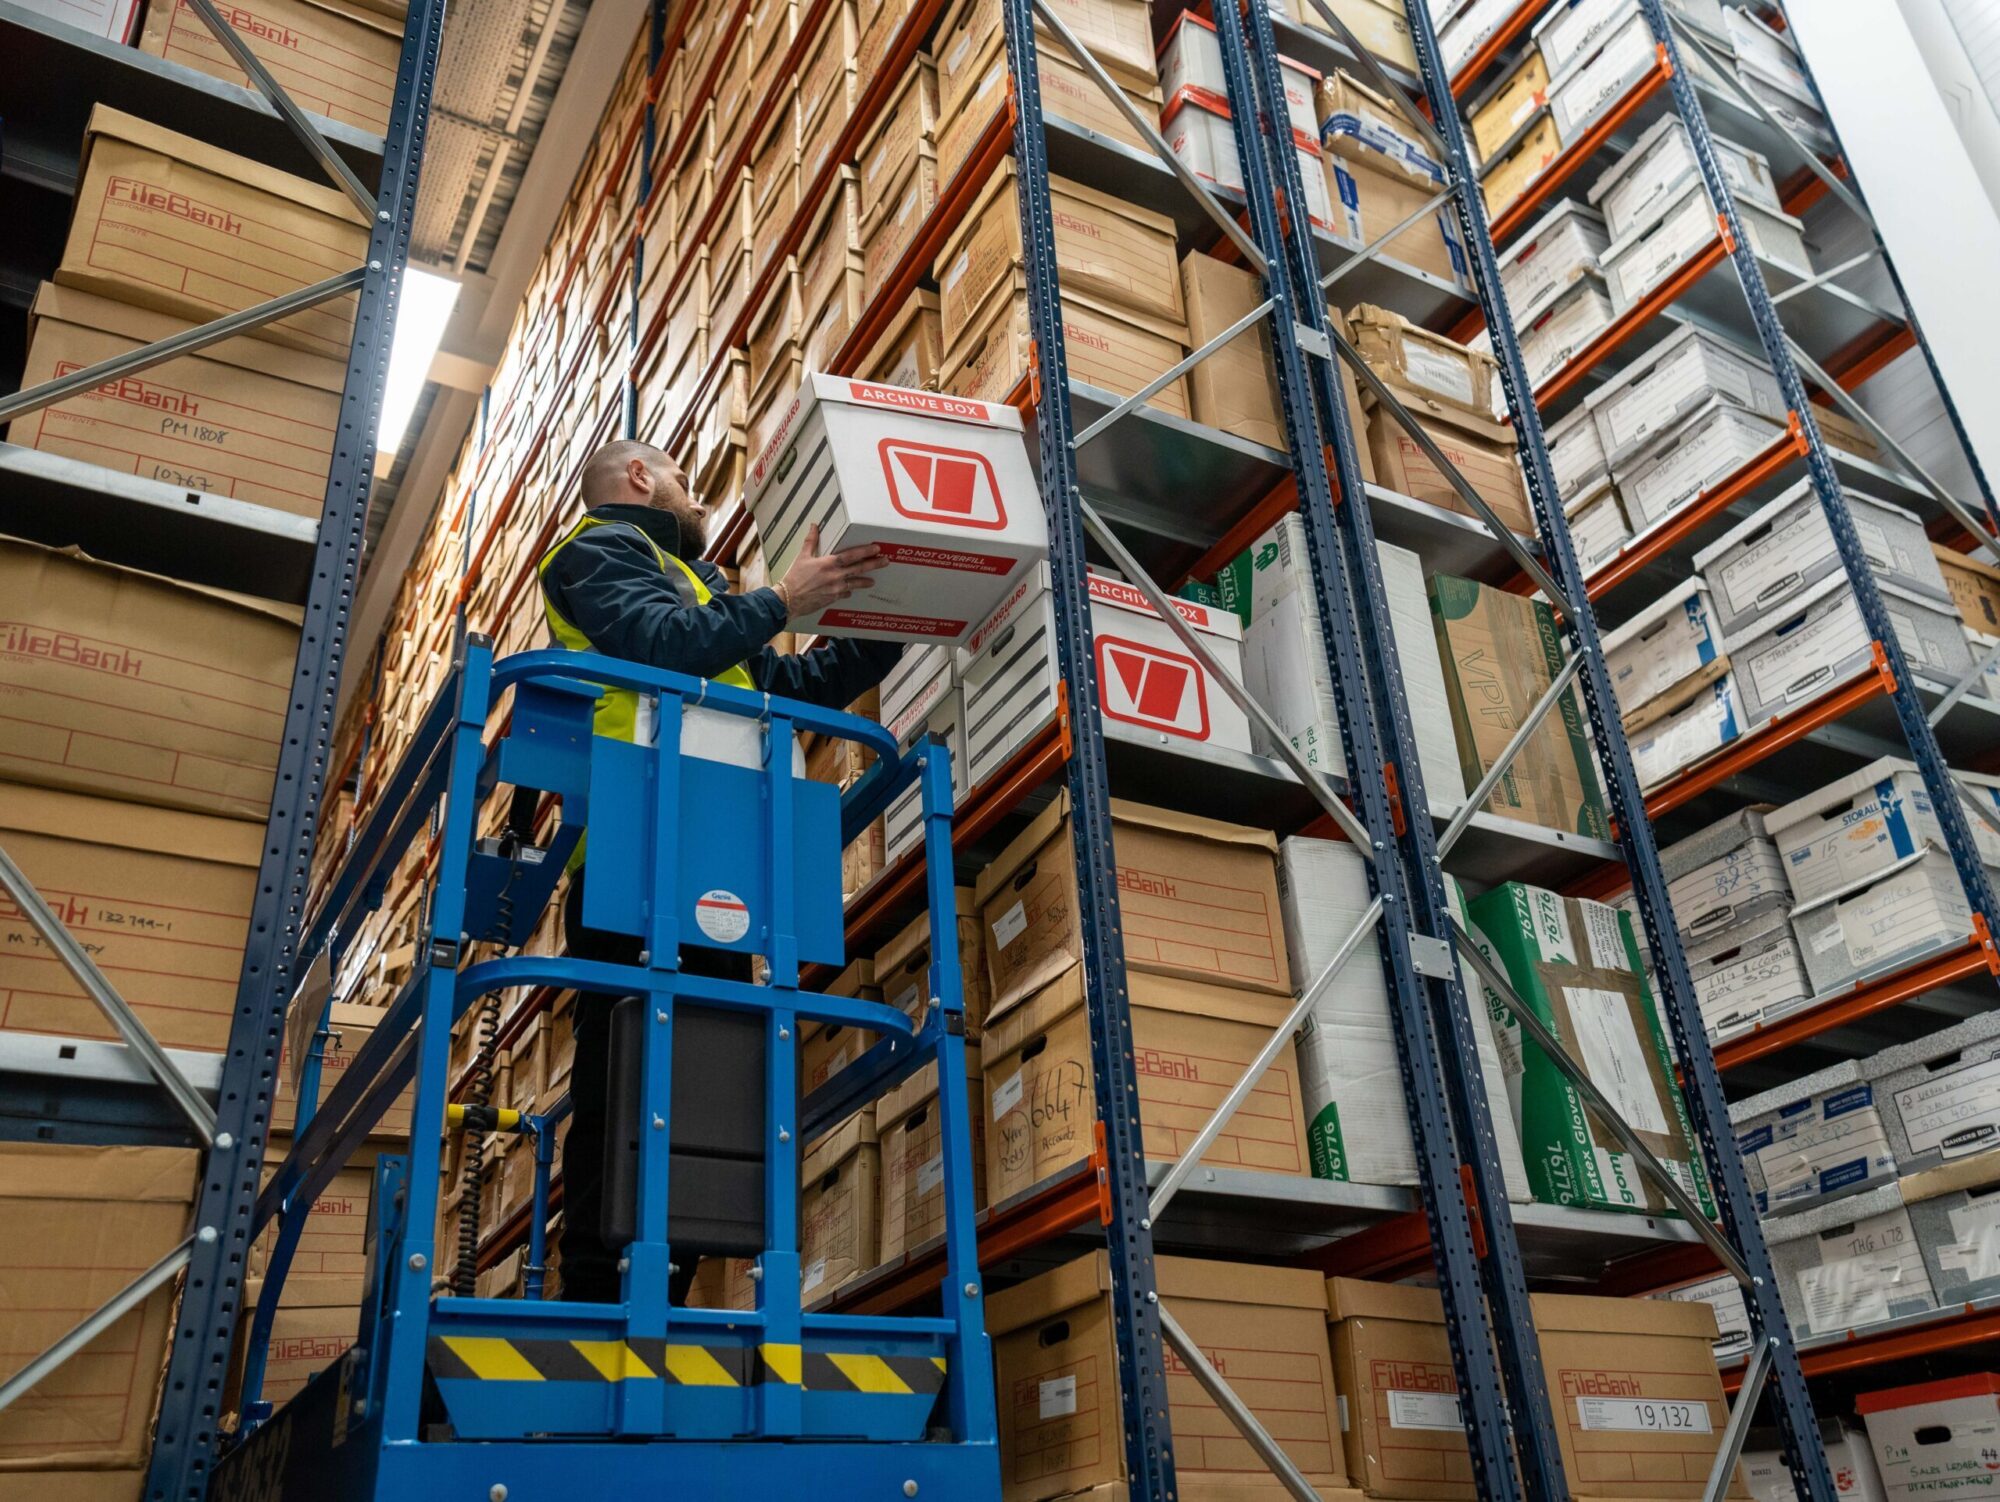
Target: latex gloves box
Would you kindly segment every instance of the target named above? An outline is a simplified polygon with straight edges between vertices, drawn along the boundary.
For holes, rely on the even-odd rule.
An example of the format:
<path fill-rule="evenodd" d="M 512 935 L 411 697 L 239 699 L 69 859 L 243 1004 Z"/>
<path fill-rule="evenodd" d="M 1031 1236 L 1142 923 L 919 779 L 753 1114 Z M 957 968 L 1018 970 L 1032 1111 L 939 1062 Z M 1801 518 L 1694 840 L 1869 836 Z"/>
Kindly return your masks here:
<path fill-rule="evenodd" d="M 775 576 L 782 578 L 799 555 L 809 526 L 818 522 L 823 553 L 875 543 L 890 562 L 872 577 L 875 587 L 792 621 L 799 632 L 958 644 L 1004 598 L 1013 579 L 1047 554 L 1046 520 L 1020 414 L 1003 405 L 816 374 L 809 377 L 751 469 L 745 495 Z"/>

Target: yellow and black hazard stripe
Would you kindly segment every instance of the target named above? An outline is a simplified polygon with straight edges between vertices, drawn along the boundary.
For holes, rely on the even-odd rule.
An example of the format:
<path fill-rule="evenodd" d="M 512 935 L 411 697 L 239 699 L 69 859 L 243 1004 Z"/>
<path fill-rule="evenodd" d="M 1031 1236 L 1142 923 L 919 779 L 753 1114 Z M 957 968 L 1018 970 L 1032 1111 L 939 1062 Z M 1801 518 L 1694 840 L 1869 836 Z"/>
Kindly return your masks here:
<path fill-rule="evenodd" d="M 607 1382 L 653 1379 L 690 1387 L 743 1387 L 774 1383 L 801 1386 L 810 1391 L 932 1396 L 941 1388 L 947 1366 L 943 1356 L 886 1356 L 863 1352 L 802 1351 L 799 1345 L 768 1343 L 757 1346 L 668 1343 L 658 1340 L 601 1341 L 434 1335 L 429 1342 L 429 1365 L 438 1380 Z"/>

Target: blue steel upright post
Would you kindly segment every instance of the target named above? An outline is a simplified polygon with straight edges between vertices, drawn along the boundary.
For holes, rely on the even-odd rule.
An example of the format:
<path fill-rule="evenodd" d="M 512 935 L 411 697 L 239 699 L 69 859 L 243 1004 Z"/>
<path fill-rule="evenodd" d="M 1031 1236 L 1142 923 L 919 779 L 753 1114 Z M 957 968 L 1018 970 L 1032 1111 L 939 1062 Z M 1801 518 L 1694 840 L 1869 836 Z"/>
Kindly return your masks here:
<path fill-rule="evenodd" d="M 1053 617 L 1072 745 L 1067 767 L 1094 1089 L 1103 1142 L 1109 1222 L 1106 1227 L 1128 1486 L 1133 1497 L 1169 1502 L 1176 1494 L 1147 1186 L 1110 808 L 1109 783 L 1092 642 L 1084 530 L 1077 482 L 1059 287 L 1031 0 L 1002 0 L 1006 50 L 1013 89 L 1016 190 L 1028 284 L 1041 484 L 1048 520 Z"/>
<path fill-rule="evenodd" d="M 1729 1119 L 1727 1107 L 1672 911 L 1640 784 L 1630 757 L 1585 581 L 1567 526 L 1534 394 L 1503 287 L 1483 201 L 1433 24 L 1423 0 L 1406 0 L 1406 11 L 1433 120 L 1448 153 L 1447 169 L 1461 186 L 1454 202 L 1503 387 L 1516 424 L 1517 448 L 1550 572 L 1571 605 L 1565 623 L 1582 661 L 1579 681 L 1605 777 L 1607 799 L 1655 964 L 1662 1008 L 1682 1064 L 1689 1117 L 1709 1171 L 1725 1233 L 1745 1264 L 1750 1280 L 1742 1289 L 1755 1340 L 1770 1338 L 1773 1406 L 1798 1493 L 1814 1502 L 1832 1502 L 1835 1494 L 1818 1438 L 1818 1428 Z M 1860 552 L 1800 382 L 1780 339 L 1772 364 L 1787 374 L 1785 395 L 1808 432 L 1816 483 L 1834 497 L 1835 533 L 1847 558 Z M 1676 61 L 1671 81 L 1677 106 L 1686 115 L 1708 191 L 1722 204 L 1730 203 L 1687 77 Z M 1732 208 L 1727 211 L 1741 275 L 1757 286 L 1760 332 L 1776 329 L 1775 316 Z M 1640 0 L 1657 37 L 1672 48 L 1658 0 Z M 1869 626 L 1894 645 L 1876 595 Z M 1897 655 L 1899 691 L 1908 691 L 1907 669 Z M 1954 796 L 1942 800 L 1958 813 Z"/>
<path fill-rule="evenodd" d="M 280 1057 L 285 1011 L 297 979 L 294 969 L 318 814 L 327 769 L 346 636 L 360 562 L 383 390 L 406 263 L 445 9 L 444 0 L 411 0 L 387 131 L 379 189 L 316 545 L 315 554 L 218 1103 L 218 1134 L 206 1161 L 197 1200 L 196 1235 L 175 1329 L 145 1493 L 150 1502 L 202 1502 L 214 1456 L 235 1326 L 242 1309 L 250 1236 Z"/>
<path fill-rule="evenodd" d="M 1478 1059 L 1478 1040 L 1449 941 L 1451 921 L 1352 427 L 1330 334 L 1309 222 L 1282 214 L 1274 188 L 1289 206 L 1305 204 L 1269 18 L 1261 0 L 1252 0 L 1243 16 L 1228 3 L 1213 8 L 1237 120 L 1258 126 L 1236 132 L 1253 232 L 1268 259 L 1272 343 L 1311 566 L 1331 668 L 1351 786 L 1375 848 L 1369 876 L 1384 903 L 1380 945 L 1419 1176 L 1477 1487 L 1482 1498 L 1563 1498 L 1567 1491 L 1482 1073 L 1448 1061 Z M 1311 362 L 1301 351 L 1302 336 L 1317 346 Z"/>

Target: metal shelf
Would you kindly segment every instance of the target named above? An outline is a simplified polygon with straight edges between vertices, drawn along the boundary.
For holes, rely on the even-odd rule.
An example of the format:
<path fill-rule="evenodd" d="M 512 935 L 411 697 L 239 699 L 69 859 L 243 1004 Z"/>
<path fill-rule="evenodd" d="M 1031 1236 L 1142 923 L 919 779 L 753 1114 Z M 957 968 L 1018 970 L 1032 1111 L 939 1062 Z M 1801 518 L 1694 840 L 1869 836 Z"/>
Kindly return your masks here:
<path fill-rule="evenodd" d="M 6 171 L 73 193 L 85 123 L 94 104 L 102 103 L 314 181 L 321 180 L 321 169 L 270 105 L 246 82 L 236 83 L 158 58 L 0 0 L 0 116 L 6 119 Z M 384 137 L 314 115 L 312 120 L 370 189 L 379 186 Z"/>
<path fill-rule="evenodd" d="M 183 489 L 92 465 L 60 455 L 0 443 L 0 531 L 54 546 L 76 546 L 96 558 L 194 582 L 292 603 L 305 601 L 318 532 L 316 520 L 248 502 Z"/>
<path fill-rule="evenodd" d="M 191 1147 L 200 1145 L 186 1118 L 138 1058 L 122 1043 L 10 1031 L 0 1033 L 0 1139 L 70 1143 L 150 1145 Z M 193 1087 L 212 1102 L 220 1089 L 223 1054 L 170 1049 L 167 1055 Z"/>
<path fill-rule="evenodd" d="M 1501 582 L 1515 572 L 1512 557 L 1481 521 L 1372 484 L 1367 487 L 1376 536 L 1381 541 L 1418 553 L 1427 575 L 1442 573 L 1488 582 Z M 1531 552 L 1540 552 L 1537 540 L 1520 537 L 1521 544 Z"/>
<path fill-rule="evenodd" d="M 1355 61 L 1352 52 L 1329 32 L 1273 14 L 1270 20 L 1279 53 L 1324 74 L 1339 69 L 1354 73 Z M 1412 92 L 1421 92 L 1421 81 L 1410 70 L 1377 58 L 1386 76 L 1401 87 Z M 1297 0 L 1301 6 L 1309 6 L 1312 0 Z"/>
<path fill-rule="evenodd" d="M 1985 1348 L 2000 1338 L 2000 1298 L 1991 1298 L 1895 1318 L 1841 1332 L 1810 1336 L 1798 1342 L 1801 1364 L 1808 1377 L 1826 1378 L 1977 1347 Z M 1731 1362 L 1723 1371 L 1724 1388 L 1733 1394 L 1741 1381 L 1741 1362 Z"/>

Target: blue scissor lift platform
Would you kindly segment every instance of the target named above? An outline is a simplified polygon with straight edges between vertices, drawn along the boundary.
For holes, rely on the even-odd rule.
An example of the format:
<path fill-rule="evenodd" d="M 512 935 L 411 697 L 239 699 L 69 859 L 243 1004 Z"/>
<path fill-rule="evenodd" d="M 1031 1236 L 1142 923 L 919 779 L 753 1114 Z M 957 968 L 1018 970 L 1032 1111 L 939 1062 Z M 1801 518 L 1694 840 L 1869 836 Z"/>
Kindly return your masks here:
<path fill-rule="evenodd" d="M 259 1195 L 254 1226 L 278 1226 L 248 1341 L 241 1434 L 213 1479 L 217 1502 L 478 1498 L 490 1502 L 635 1488 L 686 1499 L 781 1495 L 999 1497 L 993 1382 L 977 1259 L 950 839 L 951 779 L 946 748 L 925 741 L 906 753 L 873 721 L 591 655 L 539 650 L 495 662 L 489 642 L 472 636 L 305 934 L 297 974 L 322 955 L 332 968 L 412 843 L 437 840 L 426 930 L 414 972 L 319 1109 L 317 1049 L 307 1064 L 294 1147 Z M 440 1143 L 466 1112 L 447 1103 L 451 1026 L 484 996 L 538 986 L 644 998 L 635 1184 L 620 1303 L 543 1301 L 539 1274 L 555 1113 L 504 1122 L 535 1134 L 537 1167 L 527 1298 L 435 1297 Z M 797 1213 L 801 1146 L 922 1066 L 935 1062 L 943 1127 L 946 1274 L 936 1316 L 846 1316 L 801 1309 Z M 683 1004 L 759 1017 L 765 1032 L 762 1241 L 751 1311 L 678 1307 L 668 1301 L 674 1016 Z M 355 1345 L 274 1414 L 257 1400 L 284 1278 L 312 1201 L 414 1080 L 411 1156 L 377 1160 L 369 1272 Z M 932 935 L 931 1004 L 918 1020 L 889 1005 L 800 990 L 801 966 L 844 962 L 839 854 L 912 779 L 922 785 Z M 641 942 L 637 966 L 511 953 L 535 930 L 588 823 L 589 877 L 583 898 L 587 926 Z M 803 1101 L 798 1092 L 795 1039 L 802 1021 L 857 1026 L 880 1040 L 862 1059 Z M 563 820 L 546 847 L 477 838 L 480 806 L 507 787 L 559 796 Z M 797 775 L 792 750 L 798 729 L 856 741 L 875 752 L 876 764 L 846 793 Z M 607 686 L 658 697 L 658 730 L 650 743 L 593 735 L 593 705 Z M 679 968 L 683 944 L 762 958 L 765 983 L 692 975 Z M 491 711 L 512 692 L 504 730 L 488 744 Z M 474 945 L 498 946 L 500 957 L 469 962 Z"/>

